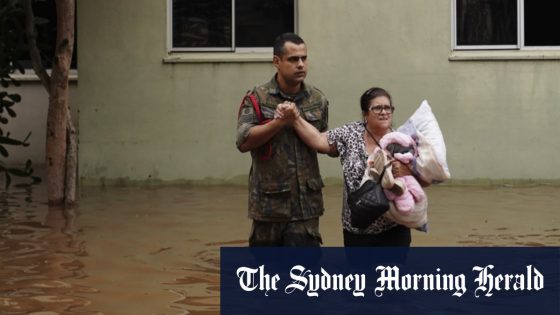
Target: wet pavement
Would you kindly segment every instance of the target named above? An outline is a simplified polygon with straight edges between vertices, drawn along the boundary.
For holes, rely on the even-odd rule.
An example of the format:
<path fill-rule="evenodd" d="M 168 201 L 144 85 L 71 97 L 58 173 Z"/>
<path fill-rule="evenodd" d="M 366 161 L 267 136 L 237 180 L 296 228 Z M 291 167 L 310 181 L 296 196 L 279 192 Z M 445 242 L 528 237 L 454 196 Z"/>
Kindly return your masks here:
<path fill-rule="evenodd" d="M 251 221 L 246 218 L 247 189 L 239 186 L 134 188 L 111 188 L 87 187 L 82 189 L 79 209 L 66 211 L 46 208 L 46 186 L 38 186 L 30 188 L 11 187 L 9 192 L 0 194 L 0 314 L 26 314 L 43 315 L 66 314 L 219 314 L 219 246 L 246 246 Z M 560 186 L 498 187 L 435 186 L 427 189 L 429 200 L 429 234 L 413 231 L 413 246 L 560 246 Z M 340 219 L 341 186 L 329 186 L 324 189 L 326 212 L 321 221 L 321 231 L 325 246 L 342 246 L 342 235 Z"/>

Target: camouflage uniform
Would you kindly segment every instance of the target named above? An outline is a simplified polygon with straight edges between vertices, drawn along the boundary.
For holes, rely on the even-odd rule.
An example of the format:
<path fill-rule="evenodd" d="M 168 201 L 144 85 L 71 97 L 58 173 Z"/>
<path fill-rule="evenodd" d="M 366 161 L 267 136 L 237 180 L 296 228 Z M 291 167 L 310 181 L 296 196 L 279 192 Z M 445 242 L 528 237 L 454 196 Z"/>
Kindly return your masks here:
<path fill-rule="evenodd" d="M 303 235 L 312 238 L 317 245 L 322 241 L 318 229 L 318 219 L 324 212 L 322 193 L 323 182 L 320 175 L 317 157 L 317 153 L 300 140 L 292 126 L 286 126 L 271 139 L 272 149 L 272 158 L 267 161 L 260 160 L 256 150 L 251 152 L 252 164 L 249 179 L 249 218 L 254 220 L 249 245 L 283 245 L 288 244 L 310 246 L 310 242 L 294 240 Z M 303 84 L 300 92 L 296 95 L 287 95 L 280 90 L 274 76 L 271 81 L 255 88 L 252 92 L 257 97 L 264 119 L 273 119 L 277 105 L 287 100 L 295 102 L 302 116 L 320 131 L 326 131 L 328 120 L 328 102 L 322 92 L 311 86 Z M 237 127 L 237 148 L 246 140 L 250 128 L 259 124 L 251 102 L 248 97 L 240 110 Z M 296 238 L 290 242 L 288 234 Z"/>

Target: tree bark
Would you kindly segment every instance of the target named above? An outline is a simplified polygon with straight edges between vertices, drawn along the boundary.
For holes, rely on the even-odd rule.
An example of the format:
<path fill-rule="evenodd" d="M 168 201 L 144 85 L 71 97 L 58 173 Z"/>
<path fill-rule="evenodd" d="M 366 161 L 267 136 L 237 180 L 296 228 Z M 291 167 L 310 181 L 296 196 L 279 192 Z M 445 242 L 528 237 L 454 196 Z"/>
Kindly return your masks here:
<path fill-rule="evenodd" d="M 66 208 L 71 208 L 77 205 L 77 196 L 76 192 L 77 182 L 77 135 L 72 121 L 70 109 L 68 107 L 67 112 L 67 141 L 66 164 L 65 194 L 65 204 Z"/>
<path fill-rule="evenodd" d="M 74 42 L 74 0 L 56 0 L 57 30 L 56 45 L 50 84 L 49 106 L 47 118 L 47 141 L 46 145 L 48 196 L 49 205 L 61 205 L 67 202 L 73 203 L 76 196 L 64 196 L 67 191 L 66 185 L 75 185 L 75 182 L 67 182 L 67 174 L 76 171 L 67 169 L 67 142 L 69 138 L 67 131 L 72 129 L 68 99 L 69 95 L 69 86 L 68 81 Z M 69 190 L 75 192 L 75 187 Z"/>
<path fill-rule="evenodd" d="M 26 30 L 34 72 L 39 76 L 49 95 L 49 103 L 47 119 L 46 157 L 48 202 L 50 206 L 72 206 L 76 203 L 77 151 L 76 133 L 72 122 L 69 104 L 69 86 L 68 81 L 74 43 L 75 0 L 56 0 L 57 32 L 55 50 L 51 75 L 50 78 L 42 64 L 39 51 L 36 44 L 36 36 L 34 24 L 34 17 L 31 0 L 25 0 L 26 18 Z"/>

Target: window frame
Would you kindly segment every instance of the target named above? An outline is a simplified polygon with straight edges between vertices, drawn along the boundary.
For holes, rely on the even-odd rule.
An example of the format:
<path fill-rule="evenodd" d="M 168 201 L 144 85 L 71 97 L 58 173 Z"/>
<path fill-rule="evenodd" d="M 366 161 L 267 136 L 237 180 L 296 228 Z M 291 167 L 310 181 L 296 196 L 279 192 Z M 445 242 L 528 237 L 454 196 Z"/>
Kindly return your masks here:
<path fill-rule="evenodd" d="M 517 0 L 517 7 L 518 11 L 517 20 L 517 45 L 457 45 L 457 0 L 451 0 L 451 16 L 452 20 L 451 27 L 452 50 L 457 51 L 491 50 L 508 50 L 531 51 L 556 51 L 560 50 L 560 46 L 525 46 L 525 25 L 524 6 L 525 0 Z"/>
<path fill-rule="evenodd" d="M 235 22 L 235 4 L 236 0 L 231 0 L 232 11 L 231 14 L 232 23 L 231 27 L 232 31 L 232 43 L 231 47 L 173 47 L 173 9 L 172 0 L 167 0 L 167 49 L 168 53 L 242 53 L 265 53 L 272 52 L 272 46 L 268 47 L 236 47 L 235 44 L 236 35 Z M 298 0 L 294 0 L 294 33 L 298 33 Z"/>

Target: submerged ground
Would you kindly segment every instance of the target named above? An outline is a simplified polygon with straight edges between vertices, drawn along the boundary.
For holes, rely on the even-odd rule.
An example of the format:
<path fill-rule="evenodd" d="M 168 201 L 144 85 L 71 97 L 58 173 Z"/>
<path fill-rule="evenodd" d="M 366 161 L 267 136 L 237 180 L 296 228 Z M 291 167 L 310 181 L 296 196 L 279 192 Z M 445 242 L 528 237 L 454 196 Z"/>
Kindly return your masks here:
<path fill-rule="evenodd" d="M 233 186 L 134 188 L 109 188 L 87 187 L 82 189 L 79 209 L 67 211 L 48 209 L 46 205 L 46 186 L 37 186 L 30 188 L 13 187 L 0 197 L 0 314 L 61 314 L 219 314 L 219 246 L 246 246 L 250 223 L 246 215 L 247 191 L 245 187 Z M 560 246 L 560 186 L 503 187 L 441 186 L 427 188 L 429 199 L 429 234 L 413 231 L 413 246 Z M 326 212 L 321 221 L 321 231 L 325 246 L 342 246 L 340 212 L 342 195 L 340 186 L 327 186 L 324 191 Z"/>

